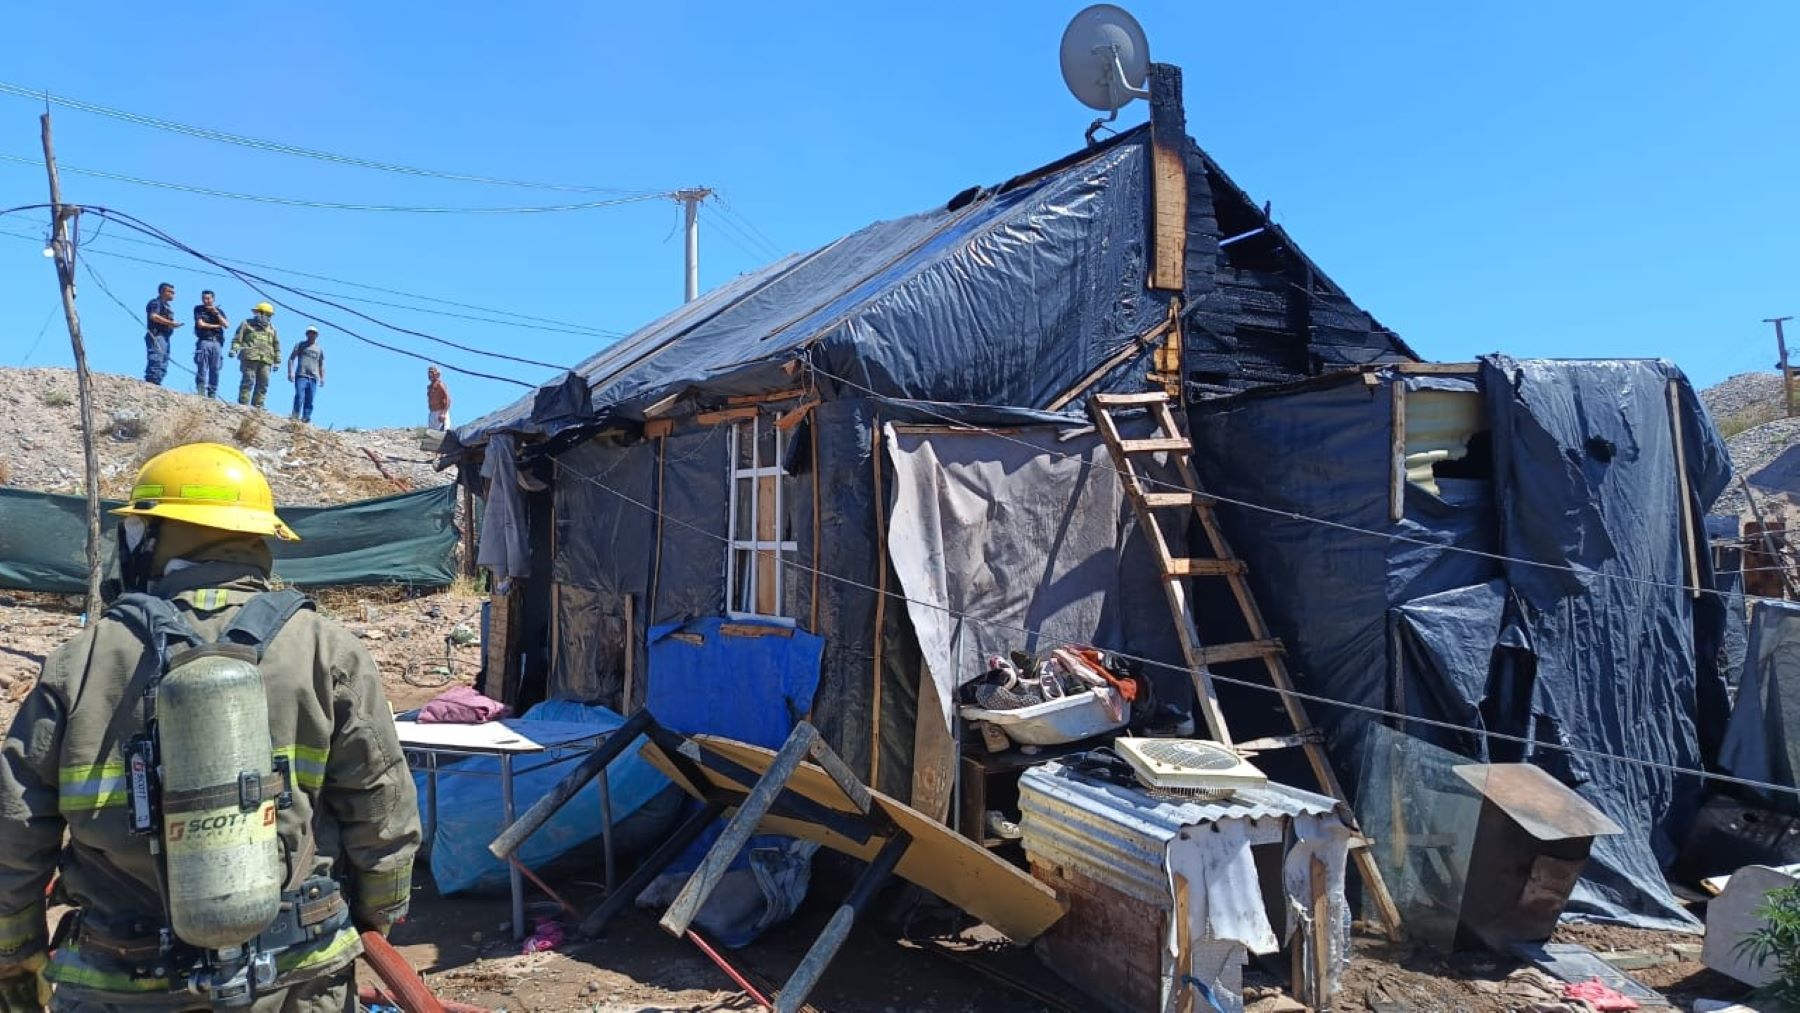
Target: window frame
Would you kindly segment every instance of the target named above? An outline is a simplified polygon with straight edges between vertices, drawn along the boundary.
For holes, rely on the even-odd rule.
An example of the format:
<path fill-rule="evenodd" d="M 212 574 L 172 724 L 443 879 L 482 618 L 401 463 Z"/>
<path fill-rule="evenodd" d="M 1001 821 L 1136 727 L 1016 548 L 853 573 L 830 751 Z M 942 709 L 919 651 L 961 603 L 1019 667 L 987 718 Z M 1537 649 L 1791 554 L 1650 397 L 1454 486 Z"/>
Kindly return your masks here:
<path fill-rule="evenodd" d="M 760 413 L 729 423 L 727 455 L 728 467 L 727 527 L 724 594 L 725 614 L 732 619 L 755 619 L 794 625 L 796 619 L 785 614 L 787 585 L 785 573 L 791 555 L 798 552 L 798 541 L 781 538 L 785 519 L 787 469 L 782 464 L 786 432 L 763 419 Z M 772 612 L 758 610 L 765 556 L 772 559 Z M 748 532 L 740 532 L 740 484 L 749 488 Z M 772 461 L 761 460 L 764 429 L 772 435 Z M 774 539 L 761 537 L 766 510 L 772 514 Z M 744 436 L 749 436 L 749 467 L 740 464 Z M 773 487 L 770 495 L 759 492 L 765 480 Z M 742 597 L 738 595 L 740 570 L 743 578 Z"/>

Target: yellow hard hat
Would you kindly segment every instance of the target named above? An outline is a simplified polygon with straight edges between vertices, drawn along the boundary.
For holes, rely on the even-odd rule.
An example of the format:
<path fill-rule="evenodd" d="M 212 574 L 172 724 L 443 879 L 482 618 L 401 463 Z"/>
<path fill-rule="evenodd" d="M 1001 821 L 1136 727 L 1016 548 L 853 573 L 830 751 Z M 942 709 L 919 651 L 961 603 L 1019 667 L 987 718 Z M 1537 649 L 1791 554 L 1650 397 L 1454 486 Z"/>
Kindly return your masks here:
<path fill-rule="evenodd" d="M 253 308 L 254 312 L 261 313 L 272 316 L 275 311 L 275 307 L 266 301 L 256 304 Z"/>
<path fill-rule="evenodd" d="M 128 505 L 111 511 L 115 515 L 165 518 L 199 526 L 299 541 L 299 537 L 274 513 L 274 500 L 269 484 L 254 464 L 241 450 L 221 444 L 201 442 L 180 446 L 154 456 L 140 469 Z"/>

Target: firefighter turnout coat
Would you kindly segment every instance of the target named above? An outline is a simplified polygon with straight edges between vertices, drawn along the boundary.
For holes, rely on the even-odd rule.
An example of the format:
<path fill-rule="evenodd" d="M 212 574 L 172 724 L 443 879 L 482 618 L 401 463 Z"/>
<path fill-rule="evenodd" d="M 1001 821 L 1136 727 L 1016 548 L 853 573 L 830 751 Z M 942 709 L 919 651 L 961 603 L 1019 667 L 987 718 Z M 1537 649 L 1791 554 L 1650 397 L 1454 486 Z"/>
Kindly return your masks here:
<path fill-rule="evenodd" d="M 0 754 L 0 975 L 28 966 L 49 948 L 46 892 L 54 874 L 61 874 L 51 903 L 72 904 L 79 913 L 78 928 L 58 942 L 46 974 L 62 990 L 142 997 L 179 987 L 146 944 L 167 924 L 149 838 L 129 831 L 124 745 L 145 726 L 144 686 L 161 669 L 158 657 L 131 627 L 104 617 L 52 654 L 9 731 Z M 384 929 L 406 912 L 420 828 L 416 797 L 374 661 L 354 635 L 307 608 L 294 615 L 269 644 L 261 663 L 274 750 L 288 760 L 294 804 L 276 817 L 287 885 L 327 876 L 339 882 L 353 922 L 277 954 L 278 988 L 342 970 L 361 953 L 357 929 Z M 217 638 L 245 602 L 268 588 L 261 571 L 241 563 L 203 562 L 158 579 L 151 591 L 173 602 L 191 628 L 209 640 Z M 183 745 L 164 741 L 164 754 Z"/>

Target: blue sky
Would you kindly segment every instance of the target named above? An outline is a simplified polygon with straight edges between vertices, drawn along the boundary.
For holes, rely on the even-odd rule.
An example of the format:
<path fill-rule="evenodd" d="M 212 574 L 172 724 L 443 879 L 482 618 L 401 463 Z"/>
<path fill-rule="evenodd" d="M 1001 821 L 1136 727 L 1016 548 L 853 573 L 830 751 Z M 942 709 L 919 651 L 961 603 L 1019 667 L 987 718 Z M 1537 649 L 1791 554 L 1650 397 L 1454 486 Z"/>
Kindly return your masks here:
<path fill-rule="evenodd" d="M 1800 7 L 1791 3 L 1245 4 L 1136 1 L 1155 59 L 1184 66 L 1190 131 L 1354 298 L 1435 360 L 1495 351 L 1546 356 L 1666 355 L 1702 384 L 1774 361 L 1767 316 L 1800 312 L 1794 243 L 1800 232 L 1800 85 L 1790 66 Z M 1075 150 L 1090 115 L 1063 90 L 1055 59 L 1061 28 L 1082 3 L 732 4 L 362 4 L 326 2 L 282 8 L 249 4 L 85 5 L 73 33 L 68 10 L 29 6 L 9 13 L 10 50 L 0 80 L 182 122 L 365 158 L 489 176 L 649 191 L 714 186 L 729 204 L 703 211 L 702 286 L 711 288 L 781 252 L 809 249 L 874 220 L 912 212 Z M 678 205 L 664 200 L 547 215 L 417 215 L 283 207 L 160 190 L 65 173 L 65 200 L 127 210 L 209 253 L 578 325 L 585 333 L 552 333 L 358 303 L 368 313 L 470 345 L 565 365 L 679 304 L 682 272 Z M 54 124 L 62 164 L 219 189 L 325 201 L 467 207 L 559 204 L 605 196 L 430 180 L 233 147 L 61 109 Z M 83 273 L 80 301 L 92 364 L 110 373 L 142 370 L 140 308 L 162 278 L 176 283 L 183 312 L 210 286 L 236 321 L 256 298 L 248 289 L 111 225 L 83 253 L 131 310 L 127 316 Z M 51 266 L 39 253 L 43 214 L 0 217 L 0 235 L 1 364 L 69 364 Z M 339 427 L 422 423 L 424 364 L 363 345 L 325 326 L 331 376 L 314 421 Z M 37 156 L 39 102 L 0 96 L 0 155 Z M 513 399 L 523 388 L 449 375 L 460 421 Z M 44 200 L 42 168 L 0 161 L 0 207 Z M 439 349 L 447 362 L 539 381 L 550 371 Z M 418 300 L 280 274 L 293 284 L 419 306 Z M 432 355 L 429 343 L 358 326 L 368 334 Z M 289 342 L 307 319 L 285 310 L 276 319 Z M 177 333 L 177 361 L 187 361 L 192 326 Z M 120 257 L 193 264 L 174 270 Z"/>

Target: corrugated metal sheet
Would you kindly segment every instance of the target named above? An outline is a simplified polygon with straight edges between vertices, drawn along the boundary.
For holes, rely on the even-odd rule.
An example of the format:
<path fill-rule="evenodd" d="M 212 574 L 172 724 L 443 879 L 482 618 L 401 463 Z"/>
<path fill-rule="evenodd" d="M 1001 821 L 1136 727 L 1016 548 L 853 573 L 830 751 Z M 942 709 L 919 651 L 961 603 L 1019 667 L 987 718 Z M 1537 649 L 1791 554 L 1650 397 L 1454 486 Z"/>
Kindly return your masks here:
<path fill-rule="evenodd" d="M 1140 790 L 1085 777 L 1054 761 L 1025 771 L 1020 780 L 1023 843 L 1027 853 L 1075 870 L 1128 896 L 1166 910 L 1171 905 L 1164 862 L 1168 843 L 1187 827 L 1227 820 L 1328 814 L 1336 808 L 1334 799 L 1282 785 L 1238 792 L 1229 800 L 1211 803 L 1181 802 L 1158 798 Z"/>

